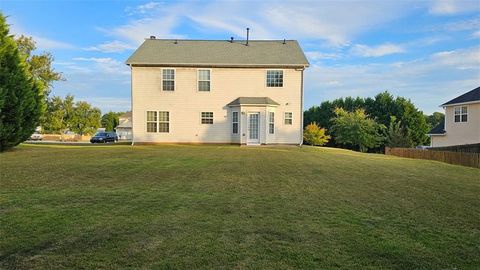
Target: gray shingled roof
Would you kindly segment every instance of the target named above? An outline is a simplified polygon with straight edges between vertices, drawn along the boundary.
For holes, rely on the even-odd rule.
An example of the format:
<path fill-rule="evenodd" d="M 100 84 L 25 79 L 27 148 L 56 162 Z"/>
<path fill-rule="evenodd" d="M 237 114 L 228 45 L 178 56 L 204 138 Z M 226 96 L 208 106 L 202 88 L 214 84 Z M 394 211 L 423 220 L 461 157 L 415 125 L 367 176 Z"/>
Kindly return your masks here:
<path fill-rule="evenodd" d="M 276 106 L 280 104 L 267 97 L 239 97 L 233 101 L 226 105 L 230 106 L 247 105 L 274 105 Z"/>
<path fill-rule="evenodd" d="M 446 133 L 445 129 L 445 125 L 444 121 L 441 121 L 438 125 L 431 129 L 428 133 L 428 135 L 444 135 Z"/>
<path fill-rule="evenodd" d="M 469 102 L 478 101 L 480 102 L 480 87 L 478 87 L 462 95 L 447 102 L 441 105 L 443 106 L 456 104 Z"/>
<path fill-rule="evenodd" d="M 251 40 L 246 47 L 244 41 L 234 41 L 234 42 L 219 40 L 175 40 L 153 39 L 146 39 L 144 43 L 127 59 L 126 64 L 133 65 L 164 65 L 187 66 L 241 66 L 304 67 L 310 65 L 297 41 L 293 40 L 287 40 L 284 45 L 283 40 Z"/>

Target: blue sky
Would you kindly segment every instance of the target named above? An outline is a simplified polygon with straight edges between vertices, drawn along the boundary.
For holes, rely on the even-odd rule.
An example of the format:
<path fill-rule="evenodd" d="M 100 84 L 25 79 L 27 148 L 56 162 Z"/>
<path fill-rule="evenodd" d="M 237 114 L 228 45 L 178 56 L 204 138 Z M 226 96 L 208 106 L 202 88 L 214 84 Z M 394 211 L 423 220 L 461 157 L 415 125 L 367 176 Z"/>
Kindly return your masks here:
<path fill-rule="evenodd" d="M 245 27 L 251 27 L 251 39 L 298 39 L 312 66 L 306 70 L 305 87 L 305 108 L 342 96 L 372 96 L 384 90 L 409 98 L 424 112 L 443 111 L 437 106 L 448 100 L 480 85 L 480 1 L 427 0 L 421 1 L 345 1 L 182 1 L 48 1 L 0 0 L 0 11 L 8 17 L 12 33 L 33 36 L 37 43 L 39 51 L 50 51 L 55 57 L 54 68 L 64 74 L 66 81 L 55 83 L 52 94 L 63 96 L 69 93 L 75 95 L 76 99 L 87 100 L 104 111 L 127 111 L 130 106 L 130 72 L 124 62 L 144 38 L 154 34 L 158 38 L 227 39 L 232 35 L 237 39 L 245 38 Z"/>

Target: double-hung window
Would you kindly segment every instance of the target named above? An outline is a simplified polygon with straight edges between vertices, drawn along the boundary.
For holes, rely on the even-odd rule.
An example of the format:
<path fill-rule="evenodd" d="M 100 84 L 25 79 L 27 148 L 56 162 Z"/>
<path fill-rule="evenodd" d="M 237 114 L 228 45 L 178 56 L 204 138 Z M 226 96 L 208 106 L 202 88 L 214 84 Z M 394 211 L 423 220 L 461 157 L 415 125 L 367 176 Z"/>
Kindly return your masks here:
<path fill-rule="evenodd" d="M 162 69 L 162 90 L 165 91 L 174 91 L 175 89 L 175 70 L 173 69 Z"/>
<path fill-rule="evenodd" d="M 198 91 L 210 91 L 210 80 L 211 82 L 210 75 L 210 70 L 198 70 Z"/>
<path fill-rule="evenodd" d="M 468 120 L 468 110 L 467 106 L 463 106 L 459 107 L 455 107 L 454 110 L 454 122 L 467 122 Z"/>
<path fill-rule="evenodd" d="M 284 121 L 285 125 L 292 125 L 293 121 L 293 113 L 291 112 L 285 112 Z"/>
<path fill-rule="evenodd" d="M 164 133 L 168 133 L 169 131 L 169 112 L 167 111 L 159 111 L 159 120 L 158 127 L 159 125 L 158 132 Z"/>
<path fill-rule="evenodd" d="M 283 70 L 267 70 L 266 81 L 266 86 L 269 87 L 283 87 Z"/>
<path fill-rule="evenodd" d="M 156 132 L 164 133 L 168 133 L 169 131 L 169 112 L 167 111 L 147 111 L 147 117 L 146 121 L 147 127 L 147 132 L 150 133 L 158 133 Z"/>
<path fill-rule="evenodd" d="M 157 122 L 158 118 L 157 115 L 157 111 L 147 111 L 147 122 L 146 120 L 147 128 L 147 132 L 152 133 L 158 132 L 157 131 Z"/>
<path fill-rule="evenodd" d="M 239 125 L 238 116 L 238 112 L 232 112 L 232 133 L 234 134 L 238 134 L 238 123 Z"/>
<path fill-rule="evenodd" d="M 202 112 L 201 115 L 201 124 L 213 124 L 213 112 Z"/>
<path fill-rule="evenodd" d="M 269 112 L 269 134 L 274 134 L 275 132 L 274 119 L 275 113 L 273 112 Z"/>

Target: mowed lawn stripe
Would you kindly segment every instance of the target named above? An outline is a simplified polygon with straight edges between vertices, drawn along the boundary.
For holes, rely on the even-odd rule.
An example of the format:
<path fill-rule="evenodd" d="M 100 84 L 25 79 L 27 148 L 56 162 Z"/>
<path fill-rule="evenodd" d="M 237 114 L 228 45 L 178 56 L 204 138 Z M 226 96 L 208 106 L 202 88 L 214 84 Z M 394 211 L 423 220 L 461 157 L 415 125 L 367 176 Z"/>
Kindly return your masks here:
<path fill-rule="evenodd" d="M 0 155 L 0 267 L 21 269 L 82 268 L 237 269 L 355 268 L 378 269 L 432 269 L 446 268 L 475 269 L 480 263 L 480 170 L 429 161 L 406 159 L 374 154 L 365 154 L 330 148 L 206 146 L 173 145 L 157 146 L 136 146 L 76 147 L 24 145 Z"/>

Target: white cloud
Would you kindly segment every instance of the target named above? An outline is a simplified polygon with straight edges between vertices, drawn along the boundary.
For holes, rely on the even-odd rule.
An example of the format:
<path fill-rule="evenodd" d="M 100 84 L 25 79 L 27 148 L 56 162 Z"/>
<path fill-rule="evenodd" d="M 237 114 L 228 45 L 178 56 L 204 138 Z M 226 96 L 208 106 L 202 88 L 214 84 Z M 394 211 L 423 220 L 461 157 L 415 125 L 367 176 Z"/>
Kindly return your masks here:
<path fill-rule="evenodd" d="M 225 33 L 225 40 L 232 35 L 239 37 L 245 37 L 245 27 L 251 27 L 251 39 L 281 39 L 285 38 L 298 39 L 306 38 L 326 41 L 332 45 L 341 46 L 348 44 L 358 35 L 374 28 L 383 27 L 387 23 L 415 10 L 408 1 L 370 1 L 346 1 L 341 4 L 331 1 L 289 1 L 277 2 L 273 5 L 270 1 L 253 3 L 248 1 L 215 1 L 210 3 L 200 2 L 190 2 L 186 4 L 161 4 L 154 2 L 145 4 L 131 9 L 139 10 L 140 18 L 131 20 L 127 23 L 113 29 L 103 30 L 107 34 L 130 43 L 137 45 L 150 35 L 155 35 L 160 38 L 182 38 L 175 34 L 175 28 L 187 19 L 193 22 L 200 32 L 216 33 Z"/>
<path fill-rule="evenodd" d="M 471 37 L 474 38 L 480 38 L 480 30 L 478 31 L 476 31 L 471 34 Z"/>
<path fill-rule="evenodd" d="M 99 45 L 86 48 L 83 50 L 92 51 L 98 51 L 106 53 L 119 53 L 123 52 L 127 50 L 133 50 L 137 47 L 135 46 L 121 41 L 115 40 L 114 41 L 106 42 Z"/>
<path fill-rule="evenodd" d="M 396 54 L 405 52 L 405 50 L 402 46 L 390 43 L 387 43 L 376 46 L 371 46 L 363 45 L 359 44 L 352 47 L 351 52 L 353 54 L 358 56 L 367 57 L 379 57 L 392 54 Z"/>
<path fill-rule="evenodd" d="M 461 13 L 474 12 L 480 10 L 480 3 L 476 0 L 432 0 L 431 2 L 430 13 L 437 15 L 453 15 Z"/>
<path fill-rule="evenodd" d="M 316 61 L 326 59 L 336 59 L 340 58 L 340 55 L 336 53 L 324 53 L 317 51 L 309 51 L 305 52 L 306 55 L 309 60 Z"/>
<path fill-rule="evenodd" d="M 89 103 L 93 106 L 101 109 L 102 113 L 105 113 L 110 111 L 114 111 L 118 112 L 123 111 L 130 111 L 131 105 L 131 99 L 129 98 L 122 98 L 102 97 L 98 97 L 92 96 L 94 97 L 79 97 L 74 99 L 82 101 L 86 101 Z"/>
<path fill-rule="evenodd" d="M 129 68 L 123 63 L 117 60 L 110 58 L 102 58 L 92 57 L 88 58 L 82 57 L 77 57 L 72 59 L 73 61 L 91 62 L 95 64 L 92 66 L 87 66 L 83 65 L 81 66 L 87 69 L 91 69 L 94 72 L 98 72 L 103 73 L 121 75 L 126 75 L 130 74 Z"/>
<path fill-rule="evenodd" d="M 42 36 L 29 33 L 22 28 L 18 23 L 13 22 L 12 23 L 10 18 L 9 20 L 10 26 L 10 33 L 16 36 L 18 36 L 23 35 L 28 37 L 32 37 L 36 44 L 37 48 L 37 49 L 41 50 L 62 49 L 72 49 L 76 47 L 66 42 L 59 41 Z"/>
<path fill-rule="evenodd" d="M 306 71 L 305 84 L 306 88 L 305 101 L 306 108 L 324 101 L 344 96 L 373 96 L 381 91 L 388 90 L 395 94 L 409 98 L 421 109 L 428 113 L 439 110 L 438 106 L 449 99 L 480 85 L 480 47 L 475 47 L 459 50 L 437 52 L 426 57 L 410 61 L 382 64 L 334 65 L 314 65 Z"/>
<path fill-rule="evenodd" d="M 162 3 L 158 2 L 150 2 L 134 7 L 128 7 L 124 10 L 130 15 L 141 14 L 145 14 L 153 10 L 160 8 L 162 5 Z"/>

